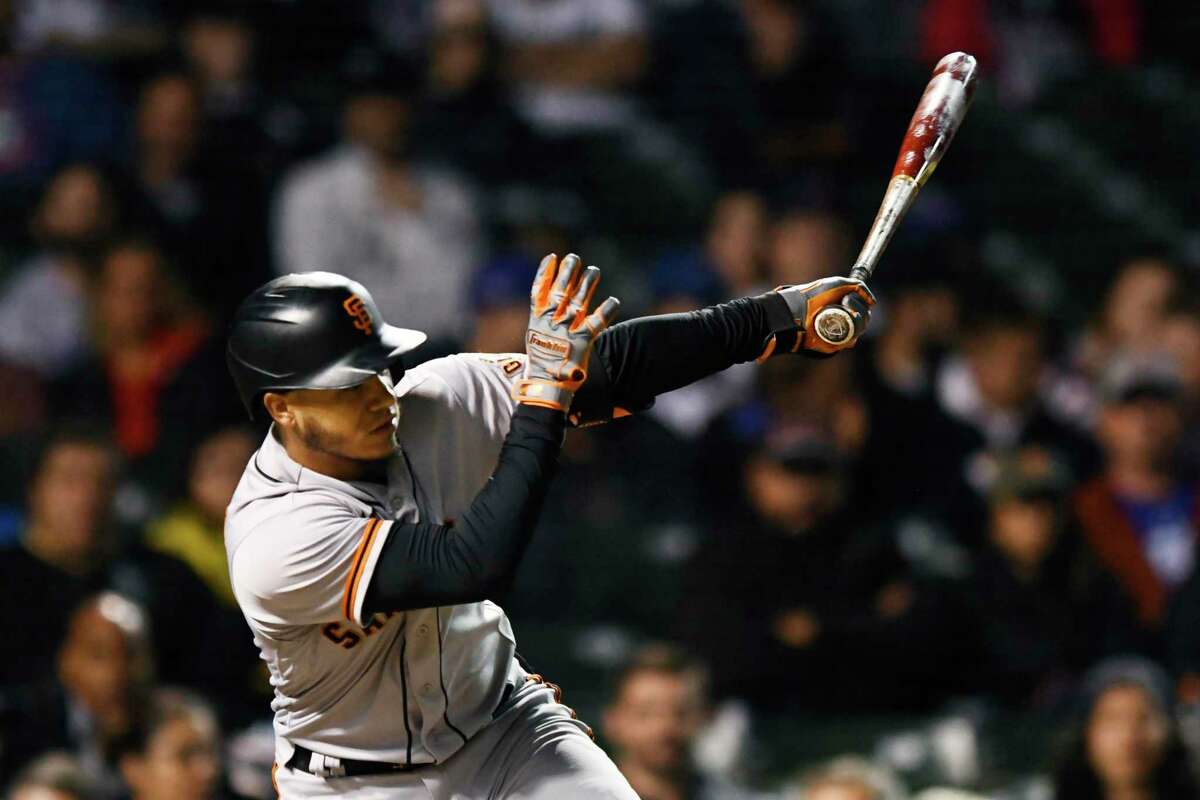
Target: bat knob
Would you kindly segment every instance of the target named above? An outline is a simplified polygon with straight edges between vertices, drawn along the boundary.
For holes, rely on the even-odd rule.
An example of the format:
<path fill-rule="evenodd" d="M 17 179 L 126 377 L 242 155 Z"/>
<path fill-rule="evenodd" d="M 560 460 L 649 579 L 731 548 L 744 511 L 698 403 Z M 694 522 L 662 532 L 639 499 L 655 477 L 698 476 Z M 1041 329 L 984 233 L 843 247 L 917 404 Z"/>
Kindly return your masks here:
<path fill-rule="evenodd" d="M 821 340 L 830 345 L 841 345 L 852 339 L 855 333 L 855 322 L 849 311 L 838 306 L 830 306 L 818 312 L 814 319 L 814 331 Z"/>

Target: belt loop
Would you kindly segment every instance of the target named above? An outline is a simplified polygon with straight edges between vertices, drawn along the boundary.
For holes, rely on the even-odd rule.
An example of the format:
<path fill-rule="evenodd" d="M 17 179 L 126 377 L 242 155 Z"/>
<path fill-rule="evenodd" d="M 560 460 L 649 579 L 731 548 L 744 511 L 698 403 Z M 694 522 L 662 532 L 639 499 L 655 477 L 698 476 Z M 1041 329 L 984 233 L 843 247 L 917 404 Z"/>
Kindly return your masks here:
<path fill-rule="evenodd" d="M 345 777 L 346 773 L 346 769 L 339 758 L 321 755 L 316 753 L 311 753 L 309 767 L 312 774 L 323 779 Z"/>

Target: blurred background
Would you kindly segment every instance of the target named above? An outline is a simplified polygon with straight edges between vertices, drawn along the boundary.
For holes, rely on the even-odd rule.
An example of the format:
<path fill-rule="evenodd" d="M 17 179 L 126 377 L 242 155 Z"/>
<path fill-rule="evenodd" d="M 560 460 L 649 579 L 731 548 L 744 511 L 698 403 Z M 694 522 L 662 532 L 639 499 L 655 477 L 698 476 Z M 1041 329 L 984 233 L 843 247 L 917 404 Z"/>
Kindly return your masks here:
<path fill-rule="evenodd" d="M 567 436 L 562 468 L 508 609 L 525 659 L 559 685 L 645 799 L 899 800 L 936 786 L 1010 800 L 1200 797 L 1192 770 L 1200 754 L 1200 312 L 1195 178 L 1200 172 L 1200 79 L 1194 67 L 1200 8 L 1191 0 L 259 0 L 0 0 L 0 783 L 17 799 L 271 797 L 270 686 L 229 587 L 221 530 L 225 504 L 263 432 L 247 426 L 223 362 L 224 324 L 243 295 L 278 273 L 333 268 L 366 283 L 389 320 L 431 334 L 417 361 L 455 351 L 521 351 L 531 274 L 543 253 L 576 251 L 601 268 L 626 317 L 689 309 L 847 270 L 880 200 L 907 121 L 938 57 L 964 49 L 981 62 L 981 90 L 951 152 L 910 213 L 871 285 L 880 299 L 868 335 L 853 352 L 825 361 L 785 358 L 735 368 L 665 397 L 642 416 Z"/>

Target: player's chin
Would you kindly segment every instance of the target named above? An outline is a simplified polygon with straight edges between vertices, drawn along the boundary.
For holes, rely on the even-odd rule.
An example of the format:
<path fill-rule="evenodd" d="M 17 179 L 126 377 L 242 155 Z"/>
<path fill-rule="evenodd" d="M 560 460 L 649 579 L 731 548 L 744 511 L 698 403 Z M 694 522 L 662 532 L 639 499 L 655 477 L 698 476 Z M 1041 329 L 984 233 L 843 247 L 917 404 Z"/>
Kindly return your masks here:
<path fill-rule="evenodd" d="M 385 459 L 393 455 L 396 445 L 396 431 L 394 425 L 390 425 L 385 428 L 371 430 L 364 433 L 360 436 L 356 444 L 354 458 L 366 461 Z"/>

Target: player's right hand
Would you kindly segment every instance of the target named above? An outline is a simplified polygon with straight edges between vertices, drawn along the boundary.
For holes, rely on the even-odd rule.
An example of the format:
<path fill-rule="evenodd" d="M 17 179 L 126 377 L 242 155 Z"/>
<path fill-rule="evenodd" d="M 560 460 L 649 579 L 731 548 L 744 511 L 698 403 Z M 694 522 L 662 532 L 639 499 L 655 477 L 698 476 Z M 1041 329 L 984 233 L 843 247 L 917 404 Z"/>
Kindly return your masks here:
<path fill-rule="evenodd" d="M 560 263 L 556 255 L 550 254 L 542 260 L 534 280 L 531 292 L 531 316 L 526 338 L 527 359 L 523 376 L 514 386 L 513 395 L 518 403 L 554 408 L 565 412 L 569 409 L 574 393 L 586 381 L 588 361 L 595 339 L 615 317 L 620 302 L 611 296 L 589 314 L 589 308 L 600 278 L 600 270 L 592 265 L 582 270 L 579 256 L 569 253 Z"/>
<path fill-rule="evenodd" d="M 836 276 L 819 279 L 808 284 L 779 286 L 775 291 L 786 303 L 792 315 L 794 328 L 774 332 L 758 361 L 782 353 L 802 353 L 818 356 L 827 356 L 853 347 L 868 325 L 871 307 L 877 303 L 874 295 L 863 281 L 847 277 Z M 839 344 L 832 344 L 819 337 L 814 330 L 816 315 L 822 310 L 832 306 L 843 308 L 849 315 L 853 325 L 852 335 Z"/>

